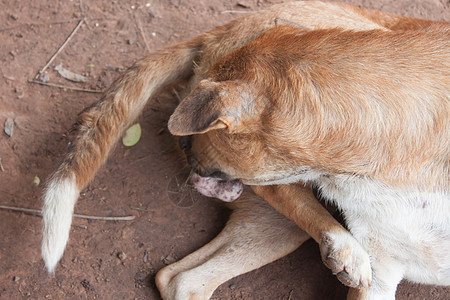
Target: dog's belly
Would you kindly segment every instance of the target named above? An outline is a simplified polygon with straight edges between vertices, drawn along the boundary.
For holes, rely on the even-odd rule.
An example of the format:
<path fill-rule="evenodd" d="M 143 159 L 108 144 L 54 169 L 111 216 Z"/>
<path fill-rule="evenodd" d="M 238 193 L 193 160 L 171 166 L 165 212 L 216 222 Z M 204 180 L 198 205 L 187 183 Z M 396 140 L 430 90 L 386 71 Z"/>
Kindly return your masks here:
<path fill-rule="evenodd" d="M 352 176 L 336 175 L 322 176 L 315 181 L 323 196 L 333 202 L 343 212 L 345 220 L 349 229 L 357 240 L 365 247 L 371 257 L 375 272 L 386 273 L 377 275 L 381 277 L 388 276 L 394 271 L 401 273 L 402 277 L 417 283 L 450 285 L 450 198 L 447 192 L 424 192 L 416 191 L 412 188 L 394 188 L 383 183 Z"/>

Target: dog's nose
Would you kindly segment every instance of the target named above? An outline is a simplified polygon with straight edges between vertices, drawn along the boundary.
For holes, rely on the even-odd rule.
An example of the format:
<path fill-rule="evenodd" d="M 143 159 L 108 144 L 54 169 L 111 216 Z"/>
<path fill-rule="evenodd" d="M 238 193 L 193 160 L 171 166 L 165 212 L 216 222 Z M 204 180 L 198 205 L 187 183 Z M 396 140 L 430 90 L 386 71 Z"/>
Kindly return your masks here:
<path fill-rule="evenodd" d="M 179 147 L 183 150 L 190 150 L 192 145 L 192 135 L 188 135 L 190 136 L 183 136 L 179 138 Z"/>

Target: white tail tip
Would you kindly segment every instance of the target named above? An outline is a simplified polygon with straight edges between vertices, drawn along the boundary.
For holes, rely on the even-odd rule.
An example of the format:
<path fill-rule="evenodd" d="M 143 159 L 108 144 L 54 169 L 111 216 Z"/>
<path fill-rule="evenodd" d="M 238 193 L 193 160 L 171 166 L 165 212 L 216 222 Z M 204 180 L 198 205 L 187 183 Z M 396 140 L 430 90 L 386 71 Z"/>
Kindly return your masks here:
<path fill-rule="evenodd" d="M 68 241 L 74 208 L 76 202 L 79 195 L 79 190 L 76 184 L 75 176 L 62 179 L 58 178 L 52 179 L 49 183 L 44 198 L 44 203 L 42 211 L 43 217 L 43 232 L 41 252 L 47 269 L 49 273 L 53 273 L 56 265 L 62 256 Z"/>

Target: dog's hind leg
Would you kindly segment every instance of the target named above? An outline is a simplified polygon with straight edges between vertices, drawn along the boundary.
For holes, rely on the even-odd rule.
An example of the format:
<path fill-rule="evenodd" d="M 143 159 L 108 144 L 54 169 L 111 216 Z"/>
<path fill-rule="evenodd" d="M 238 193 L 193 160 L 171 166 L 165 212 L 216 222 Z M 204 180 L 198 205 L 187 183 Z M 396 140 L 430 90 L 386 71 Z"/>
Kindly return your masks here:
<path fill-rule="evenodd" d="M 225 227 L 219 235 L 209 243 L 181 260 L 160 270 L 156 276 L 156 283 L 163 299 L 209 299 L 217 287 L 228 280 L 239 275 L 256 269 L 287 255 L 296 249 L 305 241 L 309 239 L 308 235 L 295 224 L 277 212 L 264 201 L 249 191 L 245 191 L 239 199 L 232 203 L 233 211 Z"/>

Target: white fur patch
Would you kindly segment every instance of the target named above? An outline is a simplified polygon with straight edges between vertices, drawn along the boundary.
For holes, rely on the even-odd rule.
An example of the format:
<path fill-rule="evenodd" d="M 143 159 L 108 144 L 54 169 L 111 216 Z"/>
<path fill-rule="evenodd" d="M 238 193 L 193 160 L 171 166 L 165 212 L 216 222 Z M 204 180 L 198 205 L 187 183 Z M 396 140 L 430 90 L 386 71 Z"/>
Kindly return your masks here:
<path fill-rule="evenodd" d="M 74 206 L 79 195 L 79 190 L 76 184 L 75 175 L 70 178 L 60 179 L 61 178 L 52 179 L 48 185 L 44 198 L 44 203 L 42 211 L 43 217 L 43 235 L 41 252 L 48 272 L 53 273 L 56 265 L 62 256 L 68 241 L 74 208 Z"/>
<path fill-rule="evenodd" d="M 386 294 L 395 292 L 396 284 L 403 278 L 419 283 L 430 284 L 449 285 L 450 253 L 450 197 L 446 189 L 440 190 L 424 191 L 414 186 L 402 187 L 393 187 L 386 183 L 361 177 L 347 175 L 334 175 L 321 178 L 315 182 L 324 196 L 334 202 L 342 211 L 347 224 L 352 234 L 374 259 L 372 266 L 374 273 L 374 282 L 373 289 L 378 288 L 381 295 L 385 286 Z M 387 279 L 389 274 L 400 273 L 400 276 L 394 276 L 396 281 Z"/>

